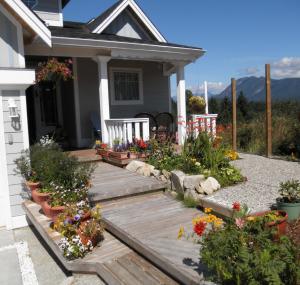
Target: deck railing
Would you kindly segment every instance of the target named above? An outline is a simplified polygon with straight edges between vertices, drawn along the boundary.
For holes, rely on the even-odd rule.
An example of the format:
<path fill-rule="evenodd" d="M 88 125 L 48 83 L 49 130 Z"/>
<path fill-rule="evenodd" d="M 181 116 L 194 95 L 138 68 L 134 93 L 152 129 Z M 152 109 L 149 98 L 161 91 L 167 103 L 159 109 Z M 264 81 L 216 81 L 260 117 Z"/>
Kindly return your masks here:
<path fill-rule="evenodd" d="M 118 139 L 122 143 L 133 142 L 134 139 L 142 139 L 145 141 L 149 140 L 149 131 L 150 133 L 149 124 L 149 118 L 130 118 L 126 119 L 110 119 L 105 121 L 108 130 L 109 138 L 109 144 L 112 148 L 114 140 Z"/>
<path fill-rule="evenodd" d="M 210 134 L 214 137 L 216 137 L 216 119 L 217 121 L 218 114 L 208 114 L 202 115 L 194 114 L 193 116 L 192 114 L 191 126 L 193 130 L 193 134 L 197 137 L 199 133 L 199 132 L 203 132 L 205 131 Z"/>

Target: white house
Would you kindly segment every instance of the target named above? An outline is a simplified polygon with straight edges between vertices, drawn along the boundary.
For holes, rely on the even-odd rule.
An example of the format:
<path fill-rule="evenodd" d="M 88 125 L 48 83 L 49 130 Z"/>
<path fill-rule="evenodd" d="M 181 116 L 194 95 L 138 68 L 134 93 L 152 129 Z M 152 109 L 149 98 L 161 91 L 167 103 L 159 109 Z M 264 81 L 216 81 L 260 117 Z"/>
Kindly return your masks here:
<path fill-rule="evenodd" d="M 158 113 L 170 111 L 171 100 L 170 89 L 170 75 L 177 73 L 177 95 L 178 115 L 181 121 L 186 121 L 185 98 L 185 66 L 201 57 L 205 51 L 200 48 L 169 43 L 136 3 L 132 0 L 118 1 L 111 7 L 96 18 L 84 23 L 63 21 L 63 10 L 70 0 L 0 0 L 0 176 L 1 180 L 0 197 L 0 226 L 14 228 L 26 225 L 25 217 L 21 207 L 22 199 L 22 179 L 14 173 L 14 161 L 20 154 L 22 150 L 28 148 L 30 143 L 59 127 L 63 129 L 70 146 L 79 148 L 88 146 L 93 141 L 91 115 L 95 113 L 101 123 L 102 140 L 107 143 L 118 133 L 129 138 L 133 135 L 147 137 L 150 128 L 145 119 L 133 119 L 136 114 L 142 112 Z M 73 60 L 74 80 L 57 82 L 53 86 L 35 87 L 35 70 L 39 62 L 45 61 L 50 57 Z M 183 142 L 186 128 L 181 123 L 178 127 L 179 144 Z"/>

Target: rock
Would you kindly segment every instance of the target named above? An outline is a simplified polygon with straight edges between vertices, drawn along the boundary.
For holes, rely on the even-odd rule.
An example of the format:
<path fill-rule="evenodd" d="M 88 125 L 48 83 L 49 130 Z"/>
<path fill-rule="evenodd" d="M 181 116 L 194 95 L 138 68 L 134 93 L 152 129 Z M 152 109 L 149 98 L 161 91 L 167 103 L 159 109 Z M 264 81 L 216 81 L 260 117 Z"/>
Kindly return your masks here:
<path fill-rule="evenodd" d="M 166 178 L 167 179 L 169 180 L 171 176 L 171 173 L 166 170 L 162 170 L 162 173 Z"/>
<path fill-rule="evenodd" d="M 161 171 L 156 169 L 154 169 L 151 173 L 153 176 L 157 178 L 158 177 L 161 175 Z"/>
<path fill-rule="evenodd" d="M 170 191 L 170 195 L 174 198 L 178 197 L 177 196 L 177 192 L 175 191 Z"/>
<path fill-rule="evenodd" d="M 212 192 L 219 190 L 221 187 L 217 180 L 216 179 L 212 177 L 208 177 L 205 181 L 200 183 L 200 185 L 203 190 L 205 194 L 210 195 L 214 193 Z"/>
<path fill-rule="evenodd" d="M 202 197 L 193 189 L 186 189 L 185 193 L 184 194 L 184 199 L 190 198 L 196 201 L 200 201 L 198 200 Z"/>
<path fill-rule="evenodd" d="M 196 186 L 195 191 L 196 189 L 196 192 L 200 194 L 204 194 L 205 193 L 203 187 L 202 189 L 201 185 L 197 185 L 199 186 Z"/>
<path fill-rule="evenodd" d="M 132 172 L 135 172 L 139 169 L 137 168 L 143 167 L 146 163 L 141 161 L 135 160 L 133 161 L 131 161 L 126 167 L 126 169 Z"/>
<path fill-rule="evenodd" d="M 171 171 L 171 177 L 172 187 L 173 185 L 175 189 L 173 189 L 179 193 L 184 193 L 184 189 L 183 182 L 185 177 L 185 173 L 181 172 L 183 171 L 176 170 L 175 171 Z"/>
<path fill-rule="evenodd" d="M 160 180 L 163 182 L 168 182 L 168 181 L 164 175 L 161 175 L 158 177 L 159 179 Z"/>
<path fill-rule="evenodd" d="M 204 181 L 205 180 L 205 176 L 203 175 L 191 175 L 189 176 L 185 176 L 184 180 L 183 185 L 185 189 L 196 189 L 196 187 L 200 185 L 200 183 Z"/>
<path fill-rule="evenodd" d="M 144 166 L 139 167 L 136 172 L 138 174 L 149 177 L 151 176 L 151 174 L 154 170 L 155 169 L 154 166 L 145 163 Z"/>

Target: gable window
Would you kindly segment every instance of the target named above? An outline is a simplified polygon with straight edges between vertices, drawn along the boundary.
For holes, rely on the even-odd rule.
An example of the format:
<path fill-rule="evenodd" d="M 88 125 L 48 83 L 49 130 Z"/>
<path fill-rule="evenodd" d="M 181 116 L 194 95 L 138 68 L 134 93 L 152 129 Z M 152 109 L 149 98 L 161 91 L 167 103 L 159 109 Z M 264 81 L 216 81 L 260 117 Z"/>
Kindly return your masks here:
<path fill-rule="evenodd" d="M 142 71 L 141 69 L 125 68 L 110 68 L 110 80 L 111 102 L 112 105 L 126 105 L 143 104 L 143 88 Z"/>
<path fill-rule="evenodd" d="M 38 0 L 22 0 L 28 7 L 32 9 L 33 8 L 38 4 Z"/>

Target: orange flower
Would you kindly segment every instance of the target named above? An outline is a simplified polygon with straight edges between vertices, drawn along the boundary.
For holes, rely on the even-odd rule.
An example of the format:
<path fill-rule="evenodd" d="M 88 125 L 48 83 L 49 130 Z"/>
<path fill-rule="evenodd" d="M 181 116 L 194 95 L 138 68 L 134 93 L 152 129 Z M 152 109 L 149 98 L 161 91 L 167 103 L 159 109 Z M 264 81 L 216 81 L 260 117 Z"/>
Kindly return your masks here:
<path fill-rule="evenodd" d="M 241 206 L 239 202 L 234 202 L 232 205 L 232 209 L 236 211 L 240 211 L 241 210 Z"/>

